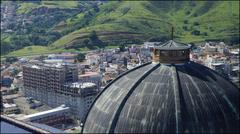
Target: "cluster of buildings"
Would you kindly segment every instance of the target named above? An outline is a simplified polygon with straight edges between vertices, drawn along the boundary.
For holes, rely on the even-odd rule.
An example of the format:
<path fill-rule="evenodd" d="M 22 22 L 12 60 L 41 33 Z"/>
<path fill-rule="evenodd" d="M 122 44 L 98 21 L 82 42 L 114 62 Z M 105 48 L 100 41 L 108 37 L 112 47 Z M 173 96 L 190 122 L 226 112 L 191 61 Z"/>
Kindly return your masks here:
<path fill-rule="evenodd" d="M 131 48 L 126 48 L 124 52 L 120 52 L 120 49 L 108 50 L 96 51 L 92 53 L 88 53 L 84 62 L 80 63 L 76 63 L 76 58 L 77 54 L 72 53 L 52 54 L 48 56 L 42 60 L 33 60 L 23 65 L 22 66 L 24 88 L 23 89 L 24 95 L 27 97 L 31 97 L 51 107 L 57 107 L 64 104 L 71 109 L 70 112 L 73 118 L 82 121 L 85 117 L 95 97 L 101 90 L 105 85 L 115 78 L 120 74 L 136 66 L 146 62 L 151 59 L 150 50 L 148 54 L 146 51 L 150 48 L 144 48 L 133 46 Z M 145 53 L 141 53 L 142 50 Z"/>
<path fill-rule="evenodd" d="M 229 48 L 224 42 L 206 42 L 205 44 L 199 45 L 194 49 L 192 50 L 191 55 L 191 60 L 204 65 L 216 71 L 223 76 L 228 79 L 237 84 L 239 83 L 239 48 L 233 49 Z"/>
<path fill-rule="evenodd" d="M 18 90 L 23 87 L 23 83 L 21 75 L 21 73 L 19 73 L 19 68 L 18 64 L 10 65 L 7 63 L 3 64 L 2 62 L 1 65 L 1 81 L 0 79 L 1 90 L 0 88 L 1 96 L 2 100 L 0 105 L 1 107 L 1 113 L 10 114 L 16 114 L 20 113 L 20 110 L 18 106 L 14 103 L 14 99 L 15 99 L 21 96 L 22 95 L 18 94 Z"/>
<path fill-rule="evenodd" d="M 147 45 L 143 47 L 141 46 L 137 46 L 125 47 L 125 49 L 120 51 L 120 48 L 97 51 L 90 53 L 89 52 L 86 56 L 86 61 L 82 64 L 84 64 L 89 67 L 92 72 L 99 72 L 100 75 L 101 73 L 102 79 L 102 86 L 106 85 L 109 82 L 124 72 L 144 63 L 151 61 L 151 56 L 150 47 Z"/>

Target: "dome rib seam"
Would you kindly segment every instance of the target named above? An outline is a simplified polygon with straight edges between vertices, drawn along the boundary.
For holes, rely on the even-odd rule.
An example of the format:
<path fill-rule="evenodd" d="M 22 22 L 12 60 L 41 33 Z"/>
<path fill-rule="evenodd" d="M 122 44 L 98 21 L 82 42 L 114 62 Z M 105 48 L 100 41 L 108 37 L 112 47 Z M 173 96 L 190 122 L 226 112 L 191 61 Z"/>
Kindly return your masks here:
<path fill-rule="evenodd" d="M 90 107 L 89 110 L 86 115 L 84 121 L 82 128 L 81 133 L 84 133 L 84 126 L 90 111 L 94 105 L 95 103 L 103 92 L 109 87 L 116 81 L 129 73 L 138 69 L 144 66 L 146 66 L 152 63 L 153 62 L 149 62 L 144 64 L 143 64 L 132 69 L 125 72 L 121 74 L 116 78 L 106 85 L 102 91 L 97 95 Z"/>
<path fill-rule="evenodd" d="M 116 127 L 119 117 L 124 106 L 128 99 L 139 84 L 150 74 L 161 65 L 158 63 L 149 70 L 143 74 L 141 78 L 139 78 L 129 90 L 127 94 L 123 99 L 119 106 L 119 107 L 116 112 L 112 121 L 112 124 L 111 125 L 108 133 L 114 133 L 114 131 Z"/>
<path fill-rule="evenodd" d="M 181 128 L 182 121 L 181 108 L 182 110 L 181 104 L 181 100 L 184 98 L 182 98 L 180 93 L 182 89 L 180 81 L 179 75 L 178 73 L 175 65 L 173 65 L 172 68 L 173 77 L 174 93 L 175 109 L 176 126 L 176 133 L 178 133 L 182 132 L 182 126 Z"/>

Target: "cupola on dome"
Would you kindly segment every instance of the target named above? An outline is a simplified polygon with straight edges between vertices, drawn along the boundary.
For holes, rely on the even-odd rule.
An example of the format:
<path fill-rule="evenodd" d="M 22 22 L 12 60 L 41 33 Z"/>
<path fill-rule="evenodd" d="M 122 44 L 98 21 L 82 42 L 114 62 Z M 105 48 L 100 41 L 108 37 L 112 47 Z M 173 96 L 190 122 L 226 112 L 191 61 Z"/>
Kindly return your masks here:
<path fill-rule="evenodd" d="M 182 44 L 183 43 L 178 43 L 172 40 L 169 41 L 159 46 L 155 46 L 153 50 L 153 62 L 170 63 L 181 63 L 188 62 L 189 60 L 190 45 Z"/>

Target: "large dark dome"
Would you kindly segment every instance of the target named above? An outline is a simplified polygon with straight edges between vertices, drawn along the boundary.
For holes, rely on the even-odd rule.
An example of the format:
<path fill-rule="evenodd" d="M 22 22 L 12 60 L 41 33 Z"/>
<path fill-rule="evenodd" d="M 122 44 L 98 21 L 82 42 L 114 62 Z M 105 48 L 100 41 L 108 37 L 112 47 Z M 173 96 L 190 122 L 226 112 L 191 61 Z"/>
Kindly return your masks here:
<path fill-rule="evenodd" d="M 172 64 L 148 63 L 128 71 L 107 85 L 107 87 L 102 91 L 93 104 L 88 114 L 83 127 L 83 132 L 86 133 L 148 133 L 180 133 L 184 132 L 197 133 L 239 132 L 239 99 L 240 93 L 237 87 L 219 75 L 214 71 L 202 65 L 190 61 L 182 64 Z"/>

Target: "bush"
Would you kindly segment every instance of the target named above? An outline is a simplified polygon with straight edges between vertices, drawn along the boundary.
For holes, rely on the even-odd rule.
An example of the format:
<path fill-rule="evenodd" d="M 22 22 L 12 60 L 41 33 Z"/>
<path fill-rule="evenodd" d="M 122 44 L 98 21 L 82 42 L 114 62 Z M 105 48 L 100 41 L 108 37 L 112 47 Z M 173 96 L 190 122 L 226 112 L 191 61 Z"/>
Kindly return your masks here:
<path fill-rule="evenodd" d="M 194 30 L 194 32 L 193 30 L 191 34 L 194 35 L 200 35 L 200 31 L 198 30 Z"/>
<path fill-rule="evenodd" d="M 189 11 L 186 11 L 185 14 L 188 15 L 192 12 Z"/>
<path fill-rule="evenodd" d="M 193 25 L 196 26 L 200 25 L 199 22 L 194 22 Z"/>
<path fill-rule="evenodd" d="M 188 29 L 188 27 L 187 26 L 183 26 L 183 28 L 186 32 Z"/>
<path fill-rule="evenodd" d="M 184 24 L 188 24 L 188 20 L 184 20 Z"/>
<path fill-rule="evenodd" d="M 124 7 L 126 8 L 123 8 L 121 12 L 122 12 L 123 16 L 124 15 L 132 8 L 128 7 Z"/>
<path fill-rule="evenodd" d="M 203 32 L 203 34 L 201 35 L 208 36 L 208 33 L 207 32 Z"/>
<path fill-rule="evenodd" d="M 199 15 L 196 13 L 194 13 L 193 16 L 196 17 Z"/>
<path fill-rule="evenodd" d="M 213 32 L 215 30 L 211 27 L 209 27 L 210 31 Z"/>

